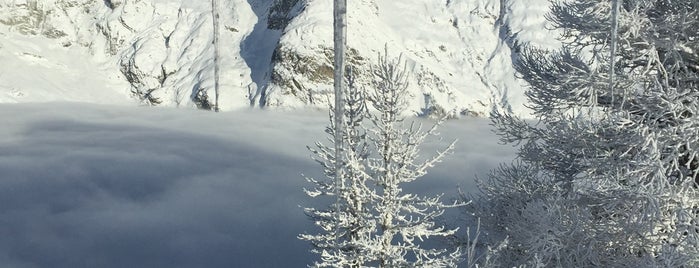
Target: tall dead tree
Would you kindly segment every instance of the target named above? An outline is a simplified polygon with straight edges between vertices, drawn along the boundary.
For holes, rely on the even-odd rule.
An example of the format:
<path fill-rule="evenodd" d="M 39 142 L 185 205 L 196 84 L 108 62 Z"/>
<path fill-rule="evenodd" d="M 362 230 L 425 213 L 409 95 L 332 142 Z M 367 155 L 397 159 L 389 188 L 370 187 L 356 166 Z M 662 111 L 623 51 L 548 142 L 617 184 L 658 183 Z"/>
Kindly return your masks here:
<path fill-rule="evenodd" d="M 219 96 L 219 79 L 220 75 L 219 59 L 219 17 L 217 0 L 211 0 L 212 8 L 213 36 L 212 42 L 214 47 L 214 59 L 213 57 L 214 65 L 214 84 L 215 96 L 214 111 L 219 112 L 219 102 L 218 104 Z"/>
<path fill-rule="evenodd" d="M 346 42 L 346 0 L 334 0 L 334 34 L 333 38 L 334 42 L 334 86 L 335 102 L 334 111 L 335 129 L 334 133 L 335 147 L 335 183 L 339 184 L 343 174 L 343 169 L 344 163 L 342 153 L 344 145 L 343 141 L 345 132 L 344 127 L 345 125 L 343 116 L 344 114 L 344 103 L 343 90 L 345 61 L 344 57 Z M 338 191 L 340 185 L 336 185 L 335 191 Z"/>

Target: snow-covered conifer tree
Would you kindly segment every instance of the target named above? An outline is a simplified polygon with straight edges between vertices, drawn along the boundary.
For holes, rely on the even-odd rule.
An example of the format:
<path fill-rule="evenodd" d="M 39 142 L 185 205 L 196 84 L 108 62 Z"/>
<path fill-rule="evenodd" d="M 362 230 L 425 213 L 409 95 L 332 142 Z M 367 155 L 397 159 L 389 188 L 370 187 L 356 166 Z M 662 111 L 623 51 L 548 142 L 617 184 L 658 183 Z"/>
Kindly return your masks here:
<path fill-rule="evenodd" d="M 643 0 L 619 0 L 618 29 L 615 40 L 612 1 L 584 0 L 568 0 L 554 3 L 549 18 L 562 33 L 563 49 L 552 53 L 525 46 L 516 68 L 531 87 L 527 93 L 538 122 L 529 122 L 515 117 L 494 112 L 494 122 L 504 142 L 521 144 L 516 164 L 500 168 L 481 184 L 482 193 L 476 209 L 492 240 L 507 237 L 509 242 L 498 258 L 504 266 L 537 263 L 552 267 L 699 267 L 699 158 L 699 16 L 699 1 Z"/>
<path fill-rule="evenodd" d="M 313 251 L 321 255 L 321 262 L 314 263 L 316 267 L 359 267 L 365 262 L 366 248 L 366 242 L 373 227 L 369 219 L 371 214 L 369 204 L 372 200 L 371 189 L 367 183 L 367 176 L 364 170 L 368 155 L 366 136 L 362 123 L 366 115 L 366 102 L 364 93 L 354 87 L 354 77 L 350 74 L 345 92 L 343 125 L 338 128 L 344 131 L 343 138 L 344 149 L 340 152 L 343 160 L 336 161 L 335 146 L 335 118 L 334 113 L 330 113 L 330 122 L 326 130 L 332 145 L 330 146 L 317 142 L 315 148 L 309 147 L 315 159 L 323 168 L 326 178 L 322 180 L 307 178 L 315 187 L 305 192 L 312 197 L 327 196 L 331 197 L 332 204 L 325 209 L 306 208 L 306 212 L 321 229 L 321 234 L 302 234 L 300 238 L 311 242 L 314 247 Z M 343 171 L 337 178 L 336 174 L 338 168 Z M 331 111 L 335 111 L 331 106 Z"/>
<path fill-rule="evenodd" d="M 342 154 L 344 161 L 336 163 L 333 148 L 319 143 L 313 151 L 326 174 L 326 180 L 310 180 L 316 187 L 306 192 L 311 196 L 330 196 L 334 199 L 327 209 L 321 210 L 311 208 L 306 211 L 321 229 L 321 233 L 300 235 L 302 239 L 311 241 L 320 255 L 322 260 L 314 264 L 318 267 L 455 267 L 461 259 L 462 251 L 439 249 L 422 245 L 425 240 L 435 237 L 445 237 L 453 235 L 457 230 L 439 226 L 436 222 L 445 209 L 459 204 L 445 204 L 440 201 L 441 196 L 426 197 L 404 192 L 403 186 L 424 176 L 428 169 L 438 162 L 453 148 L 453 144 L 433 157 L 423 161 L 419 159 L 420 146 L 425 139 L 435 134 L 436 126 L 426 131 L 416 124 L 405 126 L 402 119 L 405 111 L 404 101 L 407 73 L 399 61 L 388 60 L 385 56 L 380 56 L 381 60 L 372 73 L 375 80 L 373 92 L 367 97 L 372 107 L 365 107 L 361 91 L 348 90 L 343 123 L 345 132 L 343 141 L 345 145 Z M 335 168 L 340 163 L 343 171 L 338 184 L 334 182 Z M 333 119 L 331 115 L 331 126 L 326 131 L 334 137 Z M 371 122 L 362 124 L 365 117 Z M 350 78 L 349 83 L 351 89 L 353 84 Z"/>
<path fill-rule="evenodd" d="M 407 74 L 405 66 L 401 59 L 392 60 L 380 55 L 378 65 L 371 71 L 375 79 L 373 92 L 369 97 L 369 102 L 375 112 L 370 115 L 372 126 L 368 131 L 376 155 L 369 158 L 368 169 L 372 181 L 377 187 L 373 209 L 377 229 L 373 234 L 373 243 L 371 253 L 372 264 L 381 267 L 455 267 L 461 259 L 461 250 L 450 251 L 446 249 L 424 248 L 420 243 L 425 239 L 432 237 L 447 237 L 453 235 L 457 230 L 437 225 L 436 221 L 446 208 L 453 207 L 458 204 L 446 204 L 440 201 L 441 196 L 422 196 L 403 192 L 404 185 L 420 178 L 426 174 L 427 170 L 439 162 L 453 149 L 454 143 L 444 150 L 438 152 L 435 156 L 424 161 L 419 161 L 420 145 L 429 137 L 436 134 L 437 124 L 424 132 L 420 126 L 413 123 L 406 126 L 403 119 L 406 107 L 405 99 L 407 86 Z"/>

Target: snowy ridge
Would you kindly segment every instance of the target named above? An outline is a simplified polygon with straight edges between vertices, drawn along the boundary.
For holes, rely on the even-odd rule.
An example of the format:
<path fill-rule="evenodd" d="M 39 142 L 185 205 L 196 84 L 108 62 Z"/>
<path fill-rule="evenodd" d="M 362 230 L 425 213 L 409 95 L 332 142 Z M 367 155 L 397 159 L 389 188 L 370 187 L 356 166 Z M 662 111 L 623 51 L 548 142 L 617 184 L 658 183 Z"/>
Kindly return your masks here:
<path fill-rule="evenodd" d="M 391 56 L 402 56 L 413 73 L 410 83 L 410 110 L 417 114 L 427 108 L 441 113 L 485 115 L 494 107 L 525 114 L 522 83 L 514 77 L 512 44 L 530 42 L 555 48 L 557 43 L 544 28 L 543 13 L 548 9 L 548 1 L 474 0 L 451 0 L 447 1 L 417 0 L 394 1 L 360 0 L 350 2 L 348 37 L 350 62 L 360 84 L 366 86 L 370 83 L 367 73 L 376 56 L 386 48 Z M 55 49 L 30 52 L 53 62 L 51 55 L 83 51 L 90 60 L 83 61 L 99 68 L 66 65 L 63 72 L 82 74 L 101 68 L 110 70 L 107 74 L 90 74 L 91 79 L 105 79 L 105 85 L 120 84 L 114 88 L 90 88 L 94 91 L 115 91 L 129 95 L 138 102 L 163 106 L 196 107 L 205 95 L 213 103 L 213 58 L 211 10 L 210 1 L 118 0 L 99 1 L 79 0 L 0 0 L 0 33 L 7 36 L 15 50 L 0 49 L 0 55 L 16 65 L 33 64 L 14 54 L 23 54 L 28 42 Z M 218 7 L 221 18 L 221 108 L 227 110 L 250 106 L 267 107 L 326 107 L 332 85 L 331 45 L 331 0 L 221 0 Z M 40 95 L 61 99 L 63 91 L 76 91 L 68 94 L 62 100 L 105 102 L 98 93 L 92 100 L 83 89 L 60 86 L 62 91 L 46 87 L 33 87 L 31 79 L 12 80 L 13 88 L 0 84 L 0 102 L 48 101 L 52 99 L 29 97 Z M 13 73 L 12 68 L 0 67 L 0 72 Z M 28 41 L 16 35 L 37 36 Z M 21 88 L 23 98 L 15 97 L 17 88 Z M 41 73 L 52 73 L 53 68 L 41 69 Z"/>

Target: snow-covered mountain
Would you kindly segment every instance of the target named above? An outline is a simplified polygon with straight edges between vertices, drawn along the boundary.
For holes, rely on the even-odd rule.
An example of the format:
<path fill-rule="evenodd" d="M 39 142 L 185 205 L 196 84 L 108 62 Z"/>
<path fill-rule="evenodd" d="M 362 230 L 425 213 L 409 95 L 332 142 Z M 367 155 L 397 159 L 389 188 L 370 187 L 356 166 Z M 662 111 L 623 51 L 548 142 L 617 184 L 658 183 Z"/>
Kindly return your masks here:
<path fill-rule="evenodd" d="M 0 102 L 27 102 L 65 100 L 105 103 L 128 103 L 139 102 L 167 106 L 191 107 L 213 97 L 213 35 L 211 2 L 198 0 L 0 0 Z M 387 50 L 390 57 L 401 56 L 412 74 L 410 81 L 410 107 L 415 113 L 430 105 L 432 110 L 458 114 L 486 114 L 494 105 L 525 114 L 522 82 L 515 78 L 512 62 L 516 57 L 511 45 L 521 42 L 533 42 L 541 46 L 556 47 L 555 35 L 545 30 L 544 14 L 548 7 L 548 0 L 401 0 L 349 0 L 348 29 L 349 61 L 360 85 L 367 86 L 371 79 L 366 75 L 379 54 Z M 221 81 L 220 108 L 227 110 L 250 106 L 283 107 L 313 106 L 326 107 L 332 87 L 332 0 L 218 0 L 218 10 L 221 20 Z"/>

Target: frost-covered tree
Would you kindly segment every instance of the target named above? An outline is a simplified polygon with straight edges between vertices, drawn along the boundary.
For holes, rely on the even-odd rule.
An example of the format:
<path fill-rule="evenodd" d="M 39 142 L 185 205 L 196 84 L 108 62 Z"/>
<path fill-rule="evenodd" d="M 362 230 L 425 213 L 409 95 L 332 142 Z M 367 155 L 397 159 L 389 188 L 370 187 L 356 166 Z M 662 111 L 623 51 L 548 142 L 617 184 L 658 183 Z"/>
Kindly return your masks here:
<path fill-rule="evenodd" d="M 563 49 L 552 52 L 525 46 L 516 68 L 531 87 L 527 92 L 531 107 L 538 120 L 533 122 L 494 112 L 494 123 L 504 142 L 519 144 L 518 162 L 494 171 L 480 186 L 482 191 L 476 210 L 492 242 L 508 237 L 507 247 L 499 252 L 499 261 L 506 266 L 536 263 L 551 267 L 695 267 L 699 266 L 699 158 L 699 18 L 699 1 L 619 0 L 619 9 L 614 13 L 613 1 L 569 0 L 554 3 L 549 18 L 562 35 Z"/>
<path fill-rule="evenodd" d="M 331 107 L 330 124 L 326 131 L 331 136 L 332 148 L 321 143 L 316 144 L 316 149 L 308 147 L 314 153 L 316 161 L 323 167 L 327 180 L 308 180 L 316 185 L 314 189 L 305 191 L 309 196 L 314 197 L 325 195 L 334 197 L 334 204 L 323 210 L 307 207 L 306 212 L 321 229 L 321 233 L 314 235 L 305 234 L 300 236 L 301 239 L 310 241 L 314 247 L 313 251 L 321 255 L 321 261 L 315 263 L 315 267 L 360 267 L 364 262 L 368 229 L 367 218 L 370 214 L 365 204 L 370 201 L 369 190 L 366 186 L 366 177 L 363 173 L 363 163 L 367 157 L 365 135 L 360 129 L 366 110 L 364 94 L 360 91 L 354 89 L 353 76 L 349 76 L 348 87 L 344 86 L 346 31 L 346 0 L 334 0 L 333 16 L 334 20 L 334 83 L 335 107 Z"/>
<path fill-rule="evenodd" d="M 304 234 L 299 237 L 314 244 L 314 252 L 319 253 L 321 258 L 314 266 L 319 267 L 455 267 L 461 258 L 461 251 L 440 249 L 424 246 L 423 242 L 429 238 L 451 236 L 457 231 L 440 226 L 436 222 L 445 209 L 459 204 L 445 204 L 440 201 L 441 196 L 427 197 L 403 192 L 404 185 L 414 181 L 426 174 L 427 170 L 442 159 L 452 149 L 453 144 L 433 157 L 422 161 L 419 154 L 422 142 L 428 137 L 435 134 L 435 127 L 423 132 L 416 123 L 405 127 L 402 119 L 405 109 L 403 98 L 407 87 L 405 70 L 399 62 L 382 58 L 373 72 L 375 80 L 373 92 L 365 99 L 359 90 L 353 90 L 353 83 L 350 78 L 342 125 L 344 147 L 341 153 L 342 161 L 336 161 L 335 148 L 319 143 L 311 150 L 325 171 L 326 180 L 308 180 L 316 186 L 306 192 L 312 197 L 329 196 L 333 202 L 324 209 L 309 208 L 305 210 L 320 228 L 320 234 Z M 331 136 L 330 140 L 335 144 L 334 119 L 331 115 L 331 123 L 326 132 Z M 342 170 L 337 182 L 335 178 L 338 165 Z M 365 105 L 367 98 L 370 108 Z"/>
<path fill-rule="evenodd" d="M 423 240 L 432 237 L 449 237 L 457 231 L 436 224 L 437 218 L 441 216 L 446 208 L 457 206 L 457 204 L 446 204 L 441 201 L 441 196 L 422 196 L 403 192 L 404 185 L 420 178 L 427 173 L 427 169 L 439 162 L 453 149 L 454 143 L 427 160 L 420 161 L 420 145 L 429 137 L 436 134 L 437 124 L 424 132 L 420 126 L 413 123 L 406 126 L 402 117 L 406 111 L 405 97 L 407 93 L 407 74 L 405 66 L 401 59 L 392 60 L 380 55 L 378 65 L 372 70 L 374 91 L 368 98 L 374 113 L 370 114 L 371 127 L 368 131 L 375 156 L 368 159 L 368 170 L 372 183 L 376 185 L 373 208 L 376 229 L 372 235 L 371 260 L 380 267 L 455 267 L 461 259 L 461 250 L 450 251 L 446 249 L 425 248 L 420 245 Z"/>
<path fill-rule="evenodd" d="M 346 95 L 343 122 L 339 128 L 335 127 L 335 118 L 334 113 L 330 113 L 330 122 L 326 130 L 331 146 L 318 142 L 314 147 L 308 147 L 314 155 L 314 159 L 322 166 L 326 177 L 322 180 L 307 178 L 315 187 L 306 191 L 307 195 L 314 197 L 328 196 L 333 203 L 324 209 L 306 208 L 305 213 L 310 216 L 321 230 L 320 234 L 302 234 L 300 238 L 311 242 L 314 247 L 313 252 L 320 254 L 321 261 L 315 263 L 315 267 L 360 267 L 365 261 L 367 248 L 366 243 L 369 234 L 373 228 L 369 219 L 371 214 L 369 204 L 373 198 L 364 169 L 368 156 L 368 149 L 366 141 L 366 134 L 362 126 L 366 113 L 366 101 L 364 92 L 354 88 L 353 78 L 350 76 Z M 335 145 L 336 129 L 343 131 L 342 135 L 344 147 L 341 153 L 341 161 L 336 161 Z M 337 169 L 344 171 L 336 176 Z"/>

